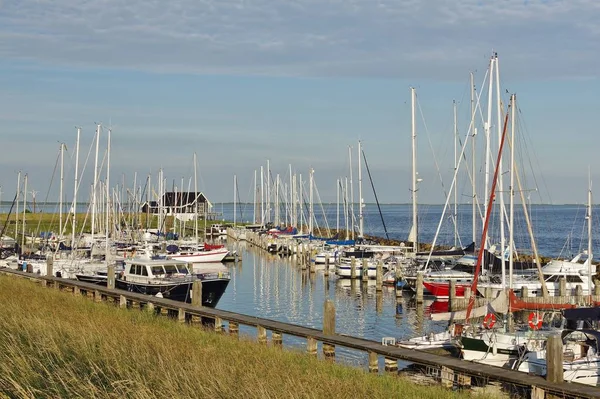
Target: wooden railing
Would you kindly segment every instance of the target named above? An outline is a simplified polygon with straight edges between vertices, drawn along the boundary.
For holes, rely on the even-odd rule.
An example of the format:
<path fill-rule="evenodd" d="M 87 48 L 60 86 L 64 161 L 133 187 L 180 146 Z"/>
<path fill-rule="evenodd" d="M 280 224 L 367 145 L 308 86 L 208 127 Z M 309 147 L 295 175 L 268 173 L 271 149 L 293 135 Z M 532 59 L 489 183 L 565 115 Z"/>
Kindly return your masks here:
<path fill-rule="evenodd" d="M 324 329 L 320 330 L 222 310 L 198 306 L 186 303 L 101 286 L 68 279 L 44 276 L 3 268 L 0 274 L 23 277 L 36 281 L 47 287 L 69 291 L 78 295 L 84 295 L 97 302 L 109 302 L 123 308 L 140 309 L 171 317 L 176 321 L 209 327 L 218 333 L 227 332 L 233 336 L 239 336 L 239 325 L 257 328 L 257 342 L 267 344 L 267 331 L 271 331 L 272 345 L 282 346 L 285 335 L 306 339 L 306 349 L 308 354 L 317 356 L 317 343 L 321 341 L 324 358 L 331 360 L 335 360 L 335 346 L 342 347 L 364 352 L 368 357 L 369 372 L 379 372 L 379 356 L 385 357 L 385 371 L 397 373 L 399 360 L 421 366 L 431 374 L 436 376 L 443 385 L 465 387 L 493 382 L 497 382 L 512 388 L 523 396 L 543 399 L 547 394 L 561 397 L 584 398 L 600 398 L 600 389 L 592 386 L 568 383 L 554 383 L 543 378 L 512 370 L 464 361 L 456 358 L 432 354 L 419 351 L 384 345 L 378 342 L 335 333 L 335 309 L 332 302 L 326 301 L 324 305 Z"/>

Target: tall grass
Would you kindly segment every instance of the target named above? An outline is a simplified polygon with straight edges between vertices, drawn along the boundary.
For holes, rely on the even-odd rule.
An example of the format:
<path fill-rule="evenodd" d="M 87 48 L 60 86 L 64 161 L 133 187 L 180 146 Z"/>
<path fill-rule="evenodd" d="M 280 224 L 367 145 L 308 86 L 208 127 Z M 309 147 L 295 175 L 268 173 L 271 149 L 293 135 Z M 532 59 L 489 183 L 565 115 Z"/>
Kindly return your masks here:
<path fill-rule="evenodd" d="M 440 387 L 421 387 L 400 378 L 372 375 L 362 370 L 324 362 L 300 353 L 276 349 L 183 325 L 144 312 L 123 310 L 104 304 L 96 304 L 84 298 L 45 288 L 28 281 L 0 275 L 0 396 L 26 398 L 42 397 L 147 398 L 232 398 L 315 398 L 328 397 L 351 398 L 456 398 L 470 396 L 466 393 L 451 392 Z"/>

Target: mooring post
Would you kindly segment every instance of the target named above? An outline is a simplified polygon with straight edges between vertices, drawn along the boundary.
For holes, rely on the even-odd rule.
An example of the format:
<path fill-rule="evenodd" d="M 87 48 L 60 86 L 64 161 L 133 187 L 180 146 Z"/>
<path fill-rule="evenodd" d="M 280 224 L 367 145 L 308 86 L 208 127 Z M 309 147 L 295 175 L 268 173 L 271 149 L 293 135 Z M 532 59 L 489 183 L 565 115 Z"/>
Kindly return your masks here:
<path fill-rule="evenodd" d="M 417 272 L 416 285 L 416 302 L 420 304 L 421 303 L 423 303 L 423 293 L 424 289 L 423 284 L 423 273 L 424 272 L 421 271 Z"/>
<path fill-rule="evenodd" d="M 115 287 L 115 264 L 110 264 L 112 265 L 108 265 L 107 274 L 107 288 L 110 289 L 114 289 Z"/>
<path fill-rule="evenodd" d="M 51 277 L 53 276 L 53 257 L 52 255 L 48 255 L 46 258 L 46 276 Z"/>
<path fill-rule="evenodd" d="M 311 356 L 317 356 L 317 341 L 316 339 L 312 337 L 308 337 L 307 340 L 307 353 Z"/>
<path fill-rule="evenodd" d="M 551 382 L 557 383 L 561 383 L 564 381 L 563 376 L 563 346 L 562 339 L 560 334 L 552 334 L 548 336 L 546 347 L 547 355 L 546 354 L 547 372 L 546 379 Z"/>
<path fill-rule="evenodd" d="M 258 327 L 257 325 L 257 340 L 259 344 L 266 344 L 267 342 L 267 331 L 264 327 L 259 325 Z"/>
<path fill-rule="evenodd" d="M 378 365 L 378 353 L 369 351 L 368 354 L 368 368 L 370 373 L 378 373 L 379 370 Z"/>
<path fill-rule="evenodd" d="M 567 296 L 566 287 L 566 281 L 565 277 L 560 277 L 559 280 L 559 295 L 560 297 L 564 297 Z"/>
<path fill-rule="evenodd" d="M 147 302 L 145 308 L 146 311 L 152 314 L 155 312 L 155 307 L 153 303 L 151 302 Z"/>
<path fill-rule="evenodd" d="M 363 258 L 362 261 L 362 281 L 368 281 L 369 278 L 368 273 L 368 262 L 366 258 Z"/>
<path fill-rule="evenodd" d="M 397 373 L 398 369 L 398 363 L 397 359 L 396 359 L 385 357 L 384 362 L 385 367 L 385 371 L 389 373 Z"/>
<path fill-rule="evenodd" d="M 454 371 L 451 369 L 444 366 L 442 366 L 440 376 L 441 381 L 441 385 L 445 387 L 450 388 L 454 385 Z"/>
<path fill-rule="evenodd" d="M 178 308 L 178 314 L 177 321 L 181 323 L 184 323 L 186 320 L 186 314 L 184 309 L 182 308 Z"/>
<path fill-rule="evenodd" d="M 581 284 L 577 284 L 576 287 L 575 291 L 576 303 L 581 303 L 581 302 L 583 299 L 583 289 Z"/>
<path fill-rule="evenodd" d="M 529 297 L 528 288 L 527 286 L 522 286 L 521 291 L 521 298 L 527 298 Z"/>
<path fill-rule="evenodd" d="M 126 308 L 127 306 L 127 300 L 125 296 L 123 295 L 119 295 L 119 307 L 122 308 Z"/>
<path fill-rule="evenodd" d="M 214 331 L 217 333 L 221 333 L 223 330 L 223 323 L 221 318 L 219 317 L 215 317 L 214 320 Z"/>
<path fill-rule="evenodd" d="M 376 291 L 382 291 L 383 279 L 383 262 L 380 258 L 377 263 L 376 274 Z"/>
<path fill-rule="evenodd" d="M 351 256 L 351 278 L 354 279 L 356 278 L 356 258 L 353 256 Z"/>
<path fill-rule="evenodd" d="M 324 304 L 323 321 L 323 333 L 326 335 L 335 335 L 335 306 L 331 300 L 326 300 Z M 326 359 L 333 361 L 335 360 L 335 346 L 329 344 L 323 343 L 323 352 Z"/>
<path fill-rule="evenodd" d="M 239 327 L 238 323 L 230 321 L 229 324 L 229 333 L 231 336 L 238 337 L 239 335 Z"/>
<path fill-rule="evenodd" d="M 274 347 L 276 347 L 281 348 L 283 343 L 282 333 L 276 331 L 272 331 L 272 342 Z"/>
<path fill-rule="evenodd" d="M 326 278 L 327 276 L 328 278 L 329 274 L 330 258 L 328 254 L 327 254 L 325 258 L 325 265 L 324 274 Z"/>
<path fill-rule="evenodd" d="M 200 280 L 195 280 L 192 285 L 192 290 L 191 295 L 192 293 L 191 302 L 192 306 L 202 306 L 202 281 Z"/>

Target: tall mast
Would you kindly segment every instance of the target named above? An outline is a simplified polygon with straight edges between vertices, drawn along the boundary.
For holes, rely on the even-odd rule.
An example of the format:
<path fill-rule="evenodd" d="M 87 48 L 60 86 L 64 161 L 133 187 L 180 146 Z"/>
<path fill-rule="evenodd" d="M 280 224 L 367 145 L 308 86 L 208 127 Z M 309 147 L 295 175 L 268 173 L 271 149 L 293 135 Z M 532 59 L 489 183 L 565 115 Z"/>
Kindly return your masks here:
<path fill-rule="evenodd" d="M 591 171 L 589 171 L 588 203 L 588 213 L 587 217 L 588 221 L 587 225 L 588 229 L 588 261 L 588 293 L 590 296 L 590 302 L 591 304 L 592 292 L 592 280 L 594 275 L 592 262 L 593 258 L 592 241 L 592 190 Z"/>
<path fill-rule="evenodd" d="M 108 129 L 107 144 L 107 159 L 106 182 L 106 197 L 105 234 L 106 235 L 105 242 L 105 259 L 107 266 L 109 263 L 109 234 L 110 230 L 109 226 L 110 204 L 111 203 L 110 198 L 110 159 L 111 137 L 111 128 Z"/>
<path fill-rule="evenodd" d="M 254 202 L 253 211 L 253 221 L 256 225 L 257 221 L 256 213 L 257 209 L 257 171 L 255 168 L 254 173 L 254 180 L 253 199 L 253 204 Z"/>
<path fill-rule="evenodd" d="M 279 211 L 280 213 L 279 194 L 279 178 L 280 180 L 279 174 L 276 175 L 275 188 L 275 224 L 278 225 L 280 224 L 280 216 Z"/>
<path fill-rule="evenodd" d="M 454 158 L 455 172 L 458 167 L 458 140 L 457 117 L 457 107 L 456 102 L 457 101 L 453 100 L 453 104 L 454 134 Z M 454 216 L 453 214 L 454 222 L 454 247 L 457 247 L 458 243 L 458 224 L 457 220 L 458 214 L 458 191 L 455 185 L 454 192 Z"/>
<path fill-rule="evenodd" d="M 234 173 L 234 185 L 233 190 L 234 200 L 233 219 L 233 224 L 235 228 L 236 226 L 236 212 L 237 204 L 236 195 L 237 181 L 237 177 Z"/>
<path fill-rule="evenodd" d="M 23 208 L 22 229 L 22 244 L 21 248 L 25 248 L 25 222 L 26 210 L 27 190 L 28 176 L 29 175 L 25 174 L 24 178 L 24 182 L 23 203 Z"/>
<path fill-rule="evenodd" d="M 470 72 L 471 98 L 471 119 L 472 139 L 471 143 L 472 147 L 472 212 L 472 241 L 476 243 L 477 225 L 476 221 L 477 216 L 476 201 L 477 203 L 476 182 L 475 174 L 476 166 L 476 147 L 475 140 L 477 133 L 475 125 L 475 93 L 474 76 L 473 72 Z"/>
<path fill-rule="evenodd" d="M 336 231 L 339 235 L 340 219 L 340 180 L 338 177 L 336 184 L 336 202 L 337 206 L 336 223 Z"/>
<path fill-rule="evenodd" d="M 266 171 L 267 188 L 265 202 L 266 202 L 265 206 L 265 210 L 266 216 L 264 221 L 268 223 L 271 222 L 271 190 L 270 179 L 271 181 L 270 174 L 270 161 L 271 160 L 267 159 L 267 173 Z"/>
<path fill-rule="evenodd" d="M 18 242 L 19 219 L 19 207 L 20 193 L 20 189 L 21 171 L 18 172 L 17 187 L 16 203 L 15 220 L 15 241 Z"/>
<path fill-rule="evenodd" d="M 60 160 L 61 164 L 60 169 L 60 178 L 59 199 L 59 238 L 62 237 L 63 231 L 63 195 L 64 173 L 64 143 L 60 143 Z"/>
<path fill-rule="evenodd" d="M 487 120 L 484 125 L 486 139 L 485 156 L 485 184 L 484 191 L 485 193 L 484 212 L 487 212 L 488 206 L 492 206 L 488 202 L 488 198 L 487 194 L 489 191 L 491 148 L 490 126 L 491 124 L 492 100 L 493 79 L 494 57 L 491 57 L 490 62 L 490 67 L 488 91 Z M 487 234 L 484 238 L 485 241 L 480 244 L 486 248 L 488 243 Z"/>
<path fill-rule="evenodd" d="M 313 235 L 313 220 L 314 216 L 313 199 L 314 169 L 310 168 L 309 179 L 309 235 Z"/>
<path fill-rule="evenodd" d="M 289 226 L 294 226 L 294 216 L 293 207 L 294 201 L 293 196 L 294 184 L 293 186 L 292 167 L 290 163 L 289 165 L 289 179 L 290 189 L 289 193 L 290 197 L 289 205 L 290 209 L 290 219 L 289 217 L 290 222 Z"/>
<path fill-rule="evenodd" d="M 510 156 L 510 186 L 509 191 L 510 201 L 509 206 L 510 208 L 509 215 L 509 282 L 508 287 L 512 289 L 513 285 L 513 271 L 514 263 L 513 259 L 514 247 L 514 183 L 515 172 L 514 161 L 515 137 L 515 111 L 516 107 L 515 100 L 515 94 L 511 95 L 510 103 L 511 121 Z"/>
<path fill-rule="evenodd" d="M 261 194 L 260 192 L 261 205 L 260 210 L 261 210 L 260 214 L 261 226 L 265 226 L 265 220 L 264 215 L 265 217 L 264 198 L 264 170 L 262 164 L 261 167 L 260 171 L 261 179 L 261 184 L 260 188 Z"/>
<path fill-rule="evenodd" d="M 359 191 L 359 238 L 364 238 L 363 211 L 363 207 L 362 184 L 362 176 L 361 157 L 362 159 L 361 152 L 361 141 L 358 142 L 358 169 Z"/>
<path fill-rule="evenodd" d="M 71 250 L 74 255 L 75 244 L 76 224 L 77 217 L 76 219 L 77 212 L 76 211 L 77 203 L 78 181 L 78 175 L 79 153 L 79 144 L 81 131 L 81 127 L 77 127 L 77 128 L 75 155 L 74 185 L 73 203 L 72 216 L 73 217 L 72 224 L 72 231 Z"/>
<path fill-rule="evenodd" d="M 198 199 L 197 176 L 197 155 L 195 151 L 194 154 L 193 158 L 194 164 L 194 194 L 195 198 L 194 202 L 195 206 L 194 205 L 195 213 L 194 222 L 195 238 L 195 242 L 197 245 L 199 241 L 198 234 Z M 206 217 L 205 219 L 205 227 L 206 225 Z"/>
<path fill-rule="evenodd" d="M 345 240 L 349 240 L 349 216 L 348 195 L 348 177 L 346 177 L 345 180 L 344 199 L 344 205 L 345 225 L 346 233 Z"/>
<path fill-rule="evenodd" d="M 92 243 L 94 239 L 95 227 L 96 222 L 95 217 L 97 202 L 96 196 L 97 188 L 98 166 L 99 139 L 101 126 L 100 124 L 97 124 L 96 135 L 95 159 L 94 174 L 93 186 L 92 193 L 92 207 L 91 230 Z"/>
<path fill-rule="evenodd" d="M 304 218 L 303 197 L 303 189 L 302 174 L 299 174 L 299 199 L 300 219 L 300 231 L 302 234 L 304 230 L 303 226 L 304 222 Z"/>
<path fill-rule="evenodd" d="M 506 246 L 504 208 L 505 208 L 503 178 L 502 168 L 503 162 L 501 157 L 499 160 L 499 167 L 501 172 L 498 177 L 499 194 L 500 202 L 499 206 L 500 224 L 501 253 L 502 265 L 502 289 L 506 288 L 506 260 L 504 255 Z M 498 143 L 499 147 L 502 139 L 502 127 L 500 123 L 502 116 L 502 107 L 500 89 L 500 84 L 499 65 L 497 53 L 494 55 L 496 66 L 495 70 L 496 76 L 496 93 L 497 109 Z"/>
<path fill-rule="evenodd" d="M 415 88 L 411 88 L 411 126 L 412 148 L 412 232 L 411 230 L 415 254 L 418 250 L 418 226 L 417 203 L 417 174 L 416 167 L 417 163 L 416 156 L 416 111 L 415 107 L 416 103 L 416 95 Z"/>
<path fill-rule="evenodd" d="M 350 146 L 348 149 L 349 153 L 350 175 L 350 215 L 351 237 L 354 241 L 354 226 L 355 228 L 354 219 L 354 194 L 353 190 L 352 157 L 352 149 Z"/>

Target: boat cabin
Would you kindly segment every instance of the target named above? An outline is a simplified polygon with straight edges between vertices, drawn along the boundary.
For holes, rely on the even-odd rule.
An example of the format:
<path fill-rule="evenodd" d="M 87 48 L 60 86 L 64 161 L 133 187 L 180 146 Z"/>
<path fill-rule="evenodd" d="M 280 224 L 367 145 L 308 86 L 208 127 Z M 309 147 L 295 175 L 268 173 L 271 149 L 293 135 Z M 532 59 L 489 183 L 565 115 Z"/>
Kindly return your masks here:
<path fill-rule="evenodd" d="M 148 282 L 152 280 L 169 278 L 190 276 L 190 273 L 187 262 L 166 259 L 154 260 L 132 259 L 131 261 L 126 262 L 124 271 L 121 277 L 129 281 Z"/>

